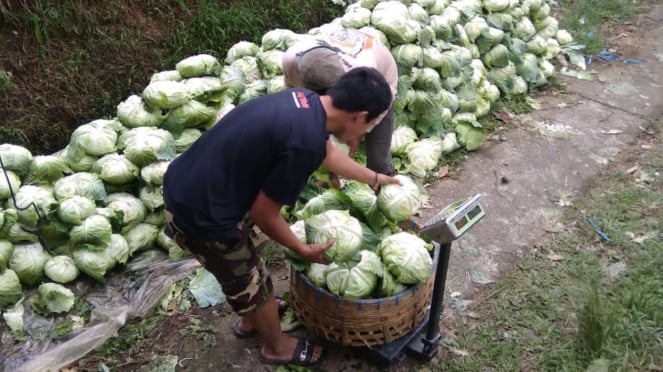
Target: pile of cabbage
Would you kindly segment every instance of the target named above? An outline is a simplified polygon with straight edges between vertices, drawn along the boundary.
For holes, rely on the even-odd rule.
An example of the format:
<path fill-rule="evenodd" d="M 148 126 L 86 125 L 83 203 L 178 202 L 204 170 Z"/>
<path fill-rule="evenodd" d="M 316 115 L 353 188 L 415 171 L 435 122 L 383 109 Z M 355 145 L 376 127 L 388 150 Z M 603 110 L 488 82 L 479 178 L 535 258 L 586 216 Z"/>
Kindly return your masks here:
<path fill-rule="evenodd" d="M 232 108 L 250 99 L 285 89 L 281 61 L 287 48 L 304 39 L 343 28 L 357 28 L 375 36 L 390 48 L 399 66 L 399 89 L 394 104 L 396 117 L 391 150 L 399 172 L 421 178 L 434 169 L 444 155 L 459 148 L 474 150 L 483 142 L 484 130 L 477 119 L 489 113 L 497 98 L 521 95 L 546 83 L 555 70 L 550 61 L 572 40 L 568 32 L 559 29 L 545 0 L 438 0 L 390 1 L 362 0 L 347 6 L 345 15 L 300 35 L 288 29 L 274 29 L 264 34 L 260 45 L 244 40 L 233 45 L 222 59 L 208 54 L 193 55 L 177 63 L 174 69 L 156 72 L 142 91 L 118 102 L 116 115 L 82 124 L 72 133 L 68 146 L 51 155 L 33 155 L 26 147 L 0 143 L 0 154 L 5 172 L 0 173 L 0 310 L 6 318 L 21 312 L 25 303 L 43 315 L 69 312 L 76 296 L 67 286 L 82 275 L 103 283 L 110 270 L 127 263 L 136 253 L 151 249 L 165 249 L 173 259 L 185 255 L 164 233 L 164 217 L 161 184 L 169 162 L 183 152 Z M 393 254 L 385 245 L 391 235 L 399 233 L 393 223 L 408 214 L 394 215 L 399 208 L 381 208 L 367 197 L 367 209 L 361 209 L 362 202 L 345 203 L 342 208 L 362 226 L 362 248 L 353 254 L 337 247 L 330 252 L 338 282 L 324 286 L 339 295 L 357 296 L 360 291 L 348 282 L 351 270 L 371 273 L 365 281 L 376 283 L 369 296 L 395 293 L 394 289 L 379 291 L 393 279 L 403 285 L 413 282 L 384 257 Z M 309 205 L 292 213 L 311 230 L 316 217 L 330 208 Z M 379 270 L 374 254 L 383 262 Z"/>
<path fill-rule="evenodd" d="M 293 267 L 308 277 L 312 283 L 340 297 L 355 299 L 377 298 L 393 296 L 403 291 L 409 286 L 424 282 L 430 277 L 432 270 L 432 245 L 413 233 L 400 230 L 398 222 L 409 219 L 418 212 L 422 199 L 422 195 L 416 183 L 409 176 L 397 175 L 403 185 L 387 185 L 382 187 L 378 195 L 367 185 L 354 181 L 349 182 L 339 190 L 327 190 L 309 199 L 299 211 L 299 220 L 291 225 L 292 232 L 304 243 L 324 243 L 333 237 L 337 241 L 323 253 L 327 264 L 312 263 L 286 248 L 286 255 Z"/>

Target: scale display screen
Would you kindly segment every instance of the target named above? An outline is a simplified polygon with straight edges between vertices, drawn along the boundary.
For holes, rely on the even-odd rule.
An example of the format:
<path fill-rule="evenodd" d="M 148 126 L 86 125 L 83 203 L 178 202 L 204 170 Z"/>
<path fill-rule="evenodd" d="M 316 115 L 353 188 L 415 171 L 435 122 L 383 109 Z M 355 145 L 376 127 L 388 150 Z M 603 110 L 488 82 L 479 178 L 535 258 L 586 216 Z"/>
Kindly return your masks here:
<path fill-rule="evenodd" d="M 458 200 L 442 209 L 439 213 L 424 224 L 421 229 L 420 232 L 438 243 L 443 243 L 452 241 L 458 238 L 468 230 L 485 215 L 485 213 L 479 201 L 481 194 L 476 194 L 467 198 Z"/>

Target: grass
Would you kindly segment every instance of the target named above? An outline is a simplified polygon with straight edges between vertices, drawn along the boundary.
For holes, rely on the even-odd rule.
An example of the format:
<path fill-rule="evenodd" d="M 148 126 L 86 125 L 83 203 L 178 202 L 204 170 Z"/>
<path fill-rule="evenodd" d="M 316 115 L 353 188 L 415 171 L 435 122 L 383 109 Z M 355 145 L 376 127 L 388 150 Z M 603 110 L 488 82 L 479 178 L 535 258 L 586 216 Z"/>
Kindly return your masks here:
<path fill-rule="evenodd" d="M 658 142 L 652 150 L 638 158 L 642 168 L 634 174 L 614 169 L 602 175 L 584 196 L 580 197 L 563 218 L 566 230 L 523 258 L 510 273 L 480 298 L 470 310 L 475 317 L 463 317 L 447 344 L 455 345 L 450 357 L 439 367 L 447 371 L 583 371 L 590 367 L 603 371 L 661 370 L 663 366 L 663 270 L 663 185 L 663 149 L 660 142 L 663 119 L 657 122 Z M 587 221 L 590 217 L 611 238 L 610 242 L 603 241 Z M 563 257 L 559 261 L 553 254 Z"/>
<path fill-rule="evenodd" d="M 575 42 L 586 45 L 586 50 L 587 54 L 595 54 L 601 51 L 604 47 L 608 46 L 605 36 L 608 29 L 617 23 L 630 19 L 636 12 L 640 11 L 646 1 L 638 0 L 558 0 L 560 6 L 559 11 L 559 27 L 571 31 Z"/>

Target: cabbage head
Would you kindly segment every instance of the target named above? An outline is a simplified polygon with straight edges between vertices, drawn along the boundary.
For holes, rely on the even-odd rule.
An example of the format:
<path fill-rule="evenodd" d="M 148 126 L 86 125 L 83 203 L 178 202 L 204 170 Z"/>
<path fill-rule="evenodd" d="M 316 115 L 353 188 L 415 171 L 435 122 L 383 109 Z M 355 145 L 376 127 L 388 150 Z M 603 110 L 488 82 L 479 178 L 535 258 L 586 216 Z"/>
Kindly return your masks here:
<path fill-rule="evenodd" d="M 104 155 L 93 164 L 91 171 L 98 174 L 102 180 L 109 184 L 120 185 L 128 184 L 134 181 L 138 178 L 139 168 L 123 155 L 115 153 L 112 154 Z"/>
<path fill-rule="evenodd" d="M 402 125 L 396 128 L 392 133 L 392 136 L 390 148 L 390 152 L 393 154 L 404 154 L 406 146 L 416 141 L 418 138 L 415 130 L 408 126 Z"/>
<path fill-rule="evenodd" d="M 425 282 L 430 277 L 432 270 L 432 259 L 429 250 L 433 247 L 414 234 L 407 232 L 400 232 L 385 238 L 378 246 L 378 254 L 382 259 L 386 268 L 394 277 L 398 282 L 406 284 L 413 284 Z"/>
<path fill-rule="evenodd" d="M 0 271 L 4 270 L 6 268 L 13 251 L 13 244 L 9 241 L 0 239 Z"/>
<path fill-rule="evenodd" d="M 6 144 L 0 144 L 0 157 L 2 160 L 5 170 L 13 171 L 19 175 L 24 176 L 29 170 L 29 168 L 33 160 L 33 155 L 27 148 L 17 145 L 10 144 L 4 143 Z"/>
<path fill-rule="evenodd" d="M 111 153 L 116 152 L 116 143 L 118 138 L 118 134 L 116 130 L 122 124 L 114 120 L 109 120 L 99 119 L 80 126 L 72 133 L 69 146 L 72 151 L 78 149 L 91 156 L 100 156 Z"/>
<path fill-rule="evenodd" d="M 58 180 L 54 185 L 53 192 L 57 200 L 62 200 L 69 197 L 77 195 L 86 197 L 92 200 L 100 201 L 104 201 L 107 196 L 103 182 L 98 174 L 86 172 L 78 172 Z"/>
<path fill-rule="evenodd" d="M 150 186 L 148 185 L 141 188 L 139 192 L 139 197 L 147 209 L 154 210 L 164 206 L 163 189 L 160 187 Z"/>
<path fill-rule="evenodd" d="M 278 28 L 269 31 L 264 34 L 261 40 L 261 43 L 263 50 L 268 50 L 277 49 L 285 51 L 292 45 L 298 41 L 298 37 L 295 32 L 287 29 L 282 29 Z"/>
<path fill-rule="evenodd" d="M 377 197 L 369 185 L 357 181 L 351 180 L 343 186 L 342 191 L 350 200 L 354 210 L 358 212 L 371 229 L 378 231 L 387 224 L 387 220 L 377 206 Z"/>
<path fill-rule="evenodd" d="M 75 195 L 66 198 L 60 202 L 57 213 L 59 219 L 64 222 L 74 225 L 81 224 L 84 219 L 96 213 L 96 205 L 94 201 L 84 196 Z"/>
<path fill-rule="evenodd" d="M 26 180 L 26 183 L 33 184 L 51 184 L 60 178 L 64 177 L 65 173 L 73 173 L 67 165 L 63 158 L 53 155 L 44 155 L 42 156 L 34 156 L 33 161 L 30 166 Z"/>
<path fill-rule="evenodd" d="M 0 201 L 10 198 L 12 194 L 11 195 L 12 190 L 15 193 L 20 188 L 21 184 L 21 179 L 14 171 L 6 170 L 4 174 L 0 174 L 3 177 L 0 177 Z M 9 179 L 9 183 L 7 183 L 7 179 Z"/>
<path fill-rule="evenodd" d="M 335 262 L 340 263 L 350 260 L 360 249 L 362 242 L 363 233 L 362 228 L 358 220 L 350 215 L 349 211 L 345 210 L 329 210 L 313 216 L 305 220 L 307 241 L 310 243 L 325 243 L 330 239 L 335 238 L 336 240 L 334 244 L 324 252 L 324 257 L 327 262 Z"/>
<path fill-rule="evenodd" d="M 400 68 L 407 69 L 411 69 L 412 67 L 419 66 L 423 61 L 423 49 L 419 46 L 415 44 L 407 43 L 392 48 L 391 53 Z"/>
<path fill-rule="evenodd" d="M 130 257 L 130 248 L 127 241 L 122 235 L 118 234 L 112 234 L 111 237 L 110 242 L 107 247 L 106 252 L 116 261 L 121 264 L 126 264 Z"/>
<path fill-rule="evenodd" d="M 130 130 L 122 134 L 118 140 L 118 144 L 123 150 L 125 156 L 134 164 L 139 167 L 142 167 L 158 160 L 173 160 L 176 156 L 174 136 L 166 130 L 150 127 L 138 127 Z"/>
<path fill-rule="evenodd" d="M 306 203 L 297 213 L 298 217 L 305 220 L 313 216 L 329 210 L 341 210 L 349 208 L 346 202 L 340 195 L 338 190 L 330 189 L 310 199 Z"/>
<path fill-rule="evenodd" d="M 171 260 L 177 260 L 183 257 L 190 255 L 190 253 L 181 248 L 174 240 L 167 236 L 163 228 L 162 228 L 158 234 L 156 240 L 157 245 L 163 249 L 168 252 L 168 255 Z"/>
<path fill-rule="evenodd" d="M 194 100 L 192 100 L 170 111 L 162 127 L 170 132 L 174 135 L 180 135 L 185 128 L 193 128 L 202 126 L 211 121 L 215 121 L 217 112 L 216 108 L 209 106 L 204 103 Z"/>
<path fill-rule="evenodd" d="M 106 246 L 97 246 L 92 249 L 88 249 L 89 246 L 81 245 L 72 251 L 72 256 L 79 270 L 99 282 L 104 283 L 106 281 L 105 277 L 106 273 L 116 265 L 116 260 L 110 253 Z"/>
<path fill-rule="evenodd" d="M 187 78 L 201 76 L 218 76 L 222 66 L 216 57 L 206 54 L 199 54 L 193 56 L 187 57 L 176 64 L 176 69 L 182 77 Z"/>
<path fill-rule="evenodd" d="M 188 87 L 184 83 L 175 81 L 163 80 L 159 80 L 157 81 L 151 82 L 146 86 L 141 95 L 142 99 L 151 107 L 163 109 L 171 109 L 179 106 L 189 101 L 191 98 Z"/>
<path fill-rule="evenodd" d="M 179 81 L 183 80 L 183 78 L 179 72 L 180 71 L 174 70 L 165 70 L 163 71 L 157 72 L 151 75 L 150 82 L 158 81 L 163 80 L 175 81 Z"/>
<path fill-rule="evenodd" d="M 145 206 L 142 201 L 131 193 L 121 192 L 109 194 L 108 199 L 107 207 L 118 213 L 121 213 L 122 219 L 122 231 L 124 232 L 129 230 L 145 219 L 147 211 Z"/>
<path fill-rule="evenodd" d="M 233 99 L 237 98 L 240 94 L 244 93 L 246 77 L 242 69 L 232 64 L 230 65 L 224 66 L 220 76 L 224 89 L 224 93 Z"/>
<path fill-rule="evenodd" d="M 255 43 L 248 41 L 239 41 L 230 47 L 228 50 L 225 61 L 226 63 L 230 64 L 236 60 L 245 56 L 255 56 L 259 50 L 259 46 Z"/>
<path fill-rule="evenodd" d="M 137 95 L 131 95 L 117 106 L 117 112 L 118 120 L 124 125 L 131 128 L 142 126 L 150 126 L 152 127 L 160 125 L 163 121 L 165 117 L 162 110 L 158 109 L 149 109 L 145 106 L 142 98 Z"/>
<path fill-rule="evenodd" d="M 385 268 L 384 270 L 383 277 L 379 279 L 377 287 L 377 293 L 379 297 L 390 297 L 402 292 L 406 289 L 405 285 L 396 281 L 391 273 Z"/>
<path fill-rule="evenodd" d="M 18 276 L 13 270 L 9 269 L 5 269 L 2 271 L 0 271 L 0 311 L 14 304 L 20 300 L 22 296 L 22 288 L 21 283 Z"/>
<path fill-rule="evenodd" d="M 415 41 L 420 27 L 419 23 L 410 18 L 407 6 L 398 1 L 387 1 L 380 2 L 376 5 L 371 14 L 371 24 L 384 33 L 392 43 L 397 44 L 409 43 Z"/>
<path fill-rule="evenodd" d="M 79 274 L 79 271 L 75 264 L 74 260 L 70 256 L 64 255 L 59 255 L 50 258 L 45 264 L 44 268 L 45 274 L 48 278 L 54 282 L 63 284 L 71 282 L 77 278 Z"/>
<path fill-rule="evenodd" d="M 263 79 L 269 79 L 275 76 L 283 74 L 282 63 L 283 57 L 285 52 L 278 50 L 260 50 L 256 56 L 257 62 Z"/>
<path fill-rule="evenodd" d="M 129 246 L 130 256 L 139 251 L 151 249 L 156 241 L 157 236 L 159 232 L 159 227 L 145 223 L 139 223 L 139 224 L 122 234 L 122 235 L 126 240 Z"/>
<path fill-rule="evenodd" d="M 483 6 L 486 11 L 490 13 L 495 12 L 499 12 L 507 9 L 510 5 L 510 0 L 483 0 Z"/>
<path fill-rule="evenodd" d="M 43 283 L 38 288 L 35 294 L 30 299 L 30 303 L 33 309 L 38 313 L 42 315 L 47 315 L 57 313 L 65 313 L 70 311 L 75 302 L 75 295 L 71 290 L 60 284 L 56 283 Z"/>
<path fill-rule="evenodd" d="M 202 130 L 194 128 L 185 128 L 180 135 L 175 138 L 175 149 L 177 154 L 181 154 L 187 150 L 202 136 L 203 132 Z M 207 129 L 214 125 L 215 121 L 208 121 L 208 125 L 203 128 Z M 142 169 L 141 171 L 141 177 L 142 175 Z M 168 164 L 170 162 L 165 162 Z M 218 111 L 217 116 L 218 118 Z"/>
<path fill-rule="evenodd" d="M 557 32 L 555 37 L 560 45 L 564 46 L 569 44 L 573 42 L 573 38 L 569 31 L 568 31 L 564 29 L 559 29 Z"/>
<path fill-rule="evenodd" d="M 142 168 L 140 172 L 141 179 L 145 182 L 150 185 L 157 186 L 161 186 L 163 183 L 163 178 L 171 161 L 159 161 L 150 164 Z M 200 135 L 199 131 L 196 132 Z"/>
<path fill-rule="evenodd" d="M 225 88 L 222 79 L 216 76 L 204 76 L 202 77 L 195 77 L 184 80 L 183 82 L 188 89 L 191 97 L 197 101 L 209 104 L 211 102 L 222 102 Z"/>
<path fill-rule="evenodd" d="M 230 66 L 240 69 L 243 73 L 245 80 L 245 84 L 249 85 L 248 84 L 262 79 L 261 73 L 258 64 L 257 58 L 250 56 L 245 56 L 233 62 Z"/>
<path fill-rule="evenodd" d="M 327 272 L 329 268 L 329 265 L 322 264 L 316 263 L 311 263 L 311 265 L 306 269 L 305 274 L 313 283 L 319 287 L 325 287 L 327 282 Z"/>
<path fill-rule="evenodd" d="M 112 232 L 112 227 L 110 221 L 105 217 L 98 214 L 94 214 L 82 221 L 82 223 L 71 228 L 70 233 L 70 238 L 73 243 L 83 243 L 95 245 L 104 245 L 109 243 Z"/>
<path fill-rule="evenodd" d="M 60 157 L 64 159 L 65 163 L 68 165 L 70 169 L 76 172 L 85 172 L 89 171 L 94 163 L 98 157 L 87 154 L 85 152 L 79 145 L 75 144 L 68 144 L 63 150 Z"/>
<path fill-rule="evenodd" d="M 330 267 L 327 272 L 327 286 L 332 293 L 341 297 L 357 299 L 369 298 L 376 287 L 378 280 L 383 274 L 383 265 L 376 253 L 365 250 L 359 251 L 360 262 L 353 266 L 346 264 L 342 264 L 335 268 Z"/>
<path fill-rule="evenodd" d="M 433 135 L 415 142 L 407 146 L 405 151 L 410 164 L 409 169 L 410 173 L 417 177 L 425 177 L 426 172 L 433 170 L 437 165 L 442 154 L 442 143 L 441 138 L 437 135 Z"/>
<path fill-rule="evenodd" d="M 526 17 L 522 17 L 516 23 L 513 31 L 512 32 L 514 37 L 518 38 L 525 41 L 529 41 L 536 33 L 536 29 L 530 18 Z"/>
<path fill-rule="evenodd" d="M 9 263 L 8 268 L 14 271 L 19 278 L 22 284 L 28 287 L 34 287 L 41 283 L 45 278 L 44 268 L 45 264 L 51 257 L 39 242 L 24 244 L 15 244 Z"/>
<path fill-rule="evenodd" d="M 58 203 L 53 194 L 53 190 L 50 186 L 30 185 L 24 185 L 16 191 L 15 197 L 17 206 L 23 210 L 18 210 L 18 221 L 27 226 L 33 228 L 37 226 L 40 218 L 46 218 L 55 213 L 58 207 Z M 13 206 L 13 203 L 8 203 L 9 206 Z"/>
<path fill-rule="evenodd" d="M 421 202 L 421 194 L 418 187 L 410 177 L 403 175 L 397 175 L 395 176 L 403 185 L 394 184 L 390 184 L 382 186 L 378 195 L 378 207 L 387 218 L 397 222 L 405 220 L 417 213 Z"/>
<path fill-rule="evenodd" d="M 348 6 L 345 13 L 341 19 L 341 24 L 347 28 L 358 29 L 362 27 L 370 25 L 371 14 L 370 10 L 360 6 Z"/>

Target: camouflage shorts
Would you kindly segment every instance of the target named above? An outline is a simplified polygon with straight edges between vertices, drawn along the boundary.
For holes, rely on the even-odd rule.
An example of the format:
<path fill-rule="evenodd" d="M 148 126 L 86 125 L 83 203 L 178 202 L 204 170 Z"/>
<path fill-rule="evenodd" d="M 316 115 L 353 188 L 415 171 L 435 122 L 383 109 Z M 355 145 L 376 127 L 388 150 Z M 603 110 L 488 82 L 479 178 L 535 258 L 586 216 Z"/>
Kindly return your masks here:
<path fill-rule="evenodd" d="M 229 233 L 220 240 L 204 240 L 190 234 L 185 233 L 174 225 L 171 212 L 166 211 L 166 234 L 172 237 L 181 248 L 188 250 L 200 262 L 202 266 L 214 275 L 221 285 L 228 302 L 236 313 L 242 316 L 249 315 L 258 310 L 273 295 L 273 285 L 263 262 L 249 238 L 249 232 L 253 224 L 247 215 L 237 229 Z"/>

